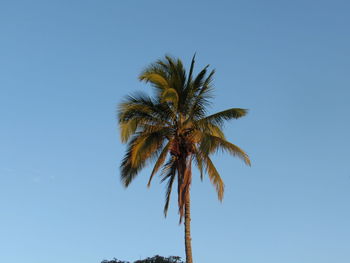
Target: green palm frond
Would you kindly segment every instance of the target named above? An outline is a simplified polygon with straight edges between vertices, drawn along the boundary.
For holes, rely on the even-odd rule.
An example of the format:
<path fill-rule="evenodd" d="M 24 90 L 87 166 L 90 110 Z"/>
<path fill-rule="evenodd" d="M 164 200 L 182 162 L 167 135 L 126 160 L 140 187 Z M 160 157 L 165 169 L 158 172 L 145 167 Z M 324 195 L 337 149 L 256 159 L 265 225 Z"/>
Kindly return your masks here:
<path fill-rule="evenodd" d="M 186 107 L 186 111 L 188 115 L 188 119 L 192 120 L 196 120 L 200 119 L 204 117 L 207 111 L 206 108 L 211 104 L 210 100 L 213 98 L 212 93 L 212 88 L 211 84 L 212 82 L 212 78 L 215 73 L 215 70 L 212 70 L 207 78 L 204 80 L 201 79 L 200 82 L 201 86 L 198 86 L 198 84 L 192 83 L 193 86 L 187 100 Z M 197 75 L 197 79 L 199 78 Z"/>
<path fill-rule="evenodd" d="M 170 171 L 170 175 L 167 183 L 166 190 L 166 199 L 163 212 L 164 212 L 164 215 L 166 218 L 168 210 L 170 201 L 171 194 L 174 181 L 174 180 L 176 176 L 176 169 L 174 168 L 173 167 Z"/>
<path fill-rule="evenodd" d="M 166 193 L 166 200 L 164 208 L 164 214 L 166 218 L 172 190 L 172 188 L 177 171 L 176 166 L 176 158 L 173 157 L 168 160 L 168 162 L 163 166 L 162 173 L 162 177 L 161 182 L 163 182 L 167 180 Z"/>
<path fill-rule="evenodd" d="M 194 67 L 196 54 L 194 54 L 192 59 L 191 62 L 191 63 L 188 76 L 187 80 L 186 89 L 189 89 L 190 85 L 192 81 L 192 78 Z"/>
<path fill-rule="evenodd" d="M 169 141 L 163 149 L 158 158 L 155 164 L 148 182 L 147 186 L 150 187 L 151 183 L 152 180 L 154 176 L 158 171 L 159 169 L 163 164 L 168 154 L 171 143 L 171 141 Z"/>
<path fill-rule="evenodd" d="M 212 87 L 211 85 L 213 81 L 213 77 L 216 71 L 214 70 L 216 69 L 213 69 L 206 78 L 202 86 L 203 86 L 198 95 L 201 95 L 206 94 L 212 91 Z"/>
<path fill-rule="evenodd" d="M 213 139 L 211 135 L 206 133 L 201 133 L 200 138 L 199 149 L 200 153 L 206 156 L 208 156 L 211 154 L 212 154 L 217 151 L 218 143 L 217 141 Z"/>
<path fill-rule="evenodd" d="M 181 60 L 177 59 L 175 59 L 169 56 L 165 56 L 165 60 L 167 60 L 161 65 L 167 69 L 168 73 L 168 78 L 171 88 L 175 89 L 180 97 L 181 97 L 183 89 L 185 84 L 186 78 L 186 73 L 183 67 Z"/>
<path fill-rule="evenodd" d="M 150 122 L 162 124 L 168 123 L 169 124 L 168 120 L 174 117 L 172 111 L 166 103 L 161 103 L 153 99 L 147 95 L 141 92 L 140 92 L 132 96 L 130 94 L 123 102 L 119 104 L 118 111 L 118 115 L 119 123 L 127 121 L 133 118 Z"/>
<path fill-rule="evenodd" d="M 232 109 L 225 110 L 211 115 L 203 118 L 197 121 L 196 120 L 196 125 L 202 126 L 204 127 L 208 124 L 206 123 L 211 123 L 215 125 L 222 126 L 224 121 L 228 120 L 241 118 L 247 114 L 247 110 L 246 109 L 236 108 L 230 108 Z"/>
<path fill-rule="evenodd" d="M 205 81 L 205 76 L 207 72 L 209 65 L 207 65 L 202 69 L 196 77 L 193 82 L 193 94 L 194 94 L 202 88 Z"/>

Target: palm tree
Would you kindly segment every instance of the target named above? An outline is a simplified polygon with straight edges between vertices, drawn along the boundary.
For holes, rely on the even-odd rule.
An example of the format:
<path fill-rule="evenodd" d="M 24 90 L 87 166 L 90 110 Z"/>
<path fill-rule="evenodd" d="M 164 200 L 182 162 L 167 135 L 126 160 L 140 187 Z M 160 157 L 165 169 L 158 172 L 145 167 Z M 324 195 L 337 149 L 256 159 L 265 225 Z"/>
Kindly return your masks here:
<path fill-rule="evenodd" d="M 250 165 L 249 157 L 242 149 L 226 140 L 225 136 L 222 130 L 225 121 L 246 116 L 247 110 L 239 108 L 232 108 L 208 116 L 207 111 L 212 95 L 212 79 L 215 72 L 213 69 L 208 75 L 208 65 L 200 71 L 198 75 L 194 76 L 195 56 L 193 57 L 188 74 L 185 69 L 181 60 L 167 56 L 149 65 L 139 76 L 139 80 L 151 84 L 155 91 L 153 97 L 141 92 L 129 96 L 119 105 L 118 116 L 122 143 L 127 143 L 127 150 L 121 164 L 121 181 L 126 188 L 138 174 L 141 169 L 150 161 L 154 160 L 155 164 L 149 179 L 148 186 L 156 173 L 160 172 L 162 182 L 167 181 L 165 198 L 164 215 L 167 215 L 172 188 L 175 180 L 177 180 L 178 206 L 180 224 L 184 218 L 186 263 L 192 263 L 192 255 L 190 225 L 191 218 L 190 213 L 190 189 L 192 178 L 192 162 L 197 166 L 202 180 L 205 172 L 215 187 L 220 201 L 222 201 L 224 192 L 224 183 L 213 163 L 210 156 L 219 150 L 225 151 L 243 160 L 246 164 Z"/>

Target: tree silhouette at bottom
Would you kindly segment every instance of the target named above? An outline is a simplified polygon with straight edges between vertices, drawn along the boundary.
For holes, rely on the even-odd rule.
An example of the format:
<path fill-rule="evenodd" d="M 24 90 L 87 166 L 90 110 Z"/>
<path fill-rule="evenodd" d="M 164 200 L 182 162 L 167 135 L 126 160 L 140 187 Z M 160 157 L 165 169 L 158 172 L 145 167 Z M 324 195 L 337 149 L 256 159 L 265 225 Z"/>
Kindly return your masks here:
<path fill-rule="evenodd" d="M 175 256 L 163 257 L 158 255 L 154 255 L 156 256 L 146 258 L 141 260 L 134 261 L 133 263 L 184 263 L 181 259 L 181 257 Z M 100 263 L 131 263 L 128 261 L 122 261 L 115 258 L 111 260 L 104 260 Z"/>

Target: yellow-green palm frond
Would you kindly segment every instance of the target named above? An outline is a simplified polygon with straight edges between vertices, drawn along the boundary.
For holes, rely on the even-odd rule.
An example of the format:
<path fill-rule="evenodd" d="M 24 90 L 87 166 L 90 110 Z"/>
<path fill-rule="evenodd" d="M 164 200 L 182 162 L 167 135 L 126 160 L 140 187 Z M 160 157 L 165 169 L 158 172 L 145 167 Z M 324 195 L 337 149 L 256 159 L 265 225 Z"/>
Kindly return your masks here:
<path fill-rule="evenodd" d="M 178 98 L 180 101 L 183 96 L 183 91 L 185 87 L 186 83 L 186 72 L 183 66 L 182 60 L 173 58 L 170 56 L 165 56 L 165 58 L 157 61 L 156 63 L 158 67 L 160 67 L 165 73 L 167 77 L 168 87 L 173 89 L 177 91 Z"/>
<path fill-rule="evenodd" d="M 199 153 L 197 149 L 195 149 L 194 160 L 195 163 L 200 173 L 200 177 L 201 181 L 203 181 L 204 175 L 204 164 L 203 159 Z"/>
<path fill-rule="evenodd" d="M 235 156 L 243 160 L 246 165 L 251 166 L 251 162 L 248 155 L 239 147 L 231 143 L 226 140 L 216 136 L 206 134 L 208 135 L 206 137 L 207 141 L 210 141 L 210 150 L 215 151 L 222 150 L 227 152 L 234 156 Z"/>
<path fill-rule="evenodd" d="M 138 166 L 139 163 L 150 158 L 157 151 L 161 149 L 159 148 L 163 145 L 165 138 L 165 137 L 168 133 L 168 128 L 163 128 L 163 129 L 150 133 L 142 133 L 138 135 L 136 140 L 132 149 L 131 158 L 131 164 L 134 166 Z"/>
<path fill-rule="evenodd" d="M 162 90 L 170 87 L 169 80 L 169 74 L 167 68 L 158 61 L 156 62 L 151 64 L 143 70 L 139 76 L 139 80 L 142 81 L 149 82 L 153 85 L 152 86 L 159 90 Z"/>
<path fill-rule="evenodd" d="M 176 109 L 178 106 L 179 97 L 178 94 L 176 90 L 172 88 L 168 88 L 163 91 L 161 95 L 161 101 L 163 102 L 167 102 L 172 104 Z"/>
<path fill-rule="evenodd" d="M 155 87 L 162 90 L 169 88 L 169 84 L 166 78 L 160 74 L 156 72 L 152 71 L 144 71 L 139 77 L 140 80 L 143 81 L 152 83 L 154 87 Z"/>
<path fill-rule="evenodd" d="M 146 162 L 139 163 L 137 167 L 132 165 L 131 163 L 132 149 L 137 138 L 136 136 L 129 141 L 126 152 L 120 166 L 121 171 L 120 176 L 122 183 L 124 187 L 128 187 L 129 185 L 137 175 L 140 170 L 144 167 Z"/>
<path fill-rule="evenodd" d="M 138 124 L 138 123 L 137 119 L 131 119 L 120 123 L 119 125 L 120 129 L 120 133 L 121 141 L 124 143 L 126 143 L 132 135 L 136 132 Z"/>
<path fill-rule="evenodd" d="M 224 183 L 221 178 L 216 168 L 209 157 L 207 156 L 203 156 L 203 160 L 205 164 L 206 171 L 208 175 L 210 180 L 215 187 L 218 195 L 218 199 L 221 201 L 222 201 L 224 194 L 224 187 L 225 187 Z"/>
<path fill-rule="evenodd" d="M 222 126 L 224 121 L 241 118 L 247 114 L 247 110 L 246 109 L 236 108 L 230 108 L 232 109 L 225 110 L 205 117 L 195 122 L 196 125 L 206 128 L 206 125 L 209 123 L 220 126 Z"/>
<path fill-rule="evenodd" d="M 121 165 L 121 177 L 123 184 L 127 187 L 141 169 L 145 166 L 146 162 L 156 156 L 162 148 L 164 140 L 164 136 L 160 130 L 159 132 L 147 133 L 138 133 L 132 138 L 128 144 L 128 148 Z"/>
<path fill-rule="evenodd" d="M 120 128 L 120 132 L 121 140 L 124 143 L 128 141 L 132 135 L 133 135 L 138 132 L 152 133 L 154 132 L 161 131 L 165 131 L 165 128 L 167 128 L 167 135 L 171 134 L 171 128 L 168 127 L 170 126 L 165 126 L 165 127 L 156 123 L 155 125 L 151 124 L 149 124 L 150 121 L 146 119 L 142 118 L 134 118 L 126 121 L 124 121 L 119 124 Z"/>
<path fill-rule="evenodd" d="M 205 133 L 215 136 L 220 138 L 225 139 L 225 136 L 221 128 L 214 124 L 210 123 L 209 122 L 205 130 Z"/>

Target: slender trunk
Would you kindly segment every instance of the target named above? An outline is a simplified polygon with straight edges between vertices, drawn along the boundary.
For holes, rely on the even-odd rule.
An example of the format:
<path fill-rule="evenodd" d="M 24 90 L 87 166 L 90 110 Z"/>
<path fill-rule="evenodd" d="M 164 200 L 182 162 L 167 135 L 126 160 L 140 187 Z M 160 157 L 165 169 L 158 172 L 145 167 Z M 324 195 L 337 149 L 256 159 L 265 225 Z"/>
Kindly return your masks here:
<path fill-rule="evenodd" d="M 191 236 L 190 227 L 190 223 L 191 219 L 190 214 L 190 199 L 189 188 L 188 190 L 188 194 L 186 195 L 185 208 L 185 219 L 184 223 L 185 229 L 185 243 L 186 259 L 186 263 L 193 263 L 192 256 Z"/>

